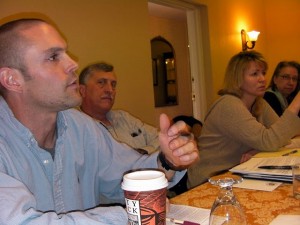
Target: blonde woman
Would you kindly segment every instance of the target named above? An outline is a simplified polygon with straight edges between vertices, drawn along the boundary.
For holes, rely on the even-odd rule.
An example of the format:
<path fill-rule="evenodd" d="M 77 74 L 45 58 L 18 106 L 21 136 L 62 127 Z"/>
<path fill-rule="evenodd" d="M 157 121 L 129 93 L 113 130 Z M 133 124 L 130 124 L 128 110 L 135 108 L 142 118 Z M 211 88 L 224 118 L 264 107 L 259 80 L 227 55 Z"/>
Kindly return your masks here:
<path fill-rule="evenodd" d="M 191 188 L 204 182 L 211 176 L 221 171 L 227 170 L 232 167 L 240 163 L 245 153 L 253 151 L 273 151 L 290 143 L 291 138 L 300 132 L 300 121 L 298 114 L 300 107 L 300 96 L 299 92 L 280 118 L 263 98 L 266 88 L 266 80 L 265 75 L 268 68 L 267 63 L 261 54 L 255 51 L 248 51 L 239 53 L 233 56 L 229 62 L 225 75 L 223 87 L 219 92 L 220 97 L 211 107 L 206 116 L 199 141 L 200 153 L 201 159 L 193 166 L 188 169 L 188 187 Z"/>

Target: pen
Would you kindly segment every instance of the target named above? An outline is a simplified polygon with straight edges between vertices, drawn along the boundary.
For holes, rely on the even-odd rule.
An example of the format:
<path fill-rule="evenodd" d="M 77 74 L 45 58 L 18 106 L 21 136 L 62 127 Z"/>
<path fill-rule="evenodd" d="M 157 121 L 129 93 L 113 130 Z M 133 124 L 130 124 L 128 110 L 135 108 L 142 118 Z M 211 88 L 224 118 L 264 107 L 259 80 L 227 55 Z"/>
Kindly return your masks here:
<path fill-rule="evenodd" d="M 298 152 L 298 150 L 294 150 L 292 151 L 284 154 L 281 156 L 287 156 L 291 154 L 294 154 Z"/>
<path fill-rule="evenodd" d="M 191 222 L 189 221 L 185 221 L 179 220 L 172 218 L 166 218 L 166 222 L 167 221 L 171 222 L 175 224 L 186 225 L 201 225 L 198 223 Z"/>
<path fill-rule="evenodd" d="M 166 218 L 166 222 L 167 221 L 177 224 L 184 224 L 184 221 L 175 219 L 173 218 Z"/>
<path fill-rule="evenodd" d="M 260 166 L 257 168 L 264 169 L 278 169 L 287 170 L 291 170 L 292 168 L 292 166 L 291 166 L 285 165 L 287 166 Z"/>

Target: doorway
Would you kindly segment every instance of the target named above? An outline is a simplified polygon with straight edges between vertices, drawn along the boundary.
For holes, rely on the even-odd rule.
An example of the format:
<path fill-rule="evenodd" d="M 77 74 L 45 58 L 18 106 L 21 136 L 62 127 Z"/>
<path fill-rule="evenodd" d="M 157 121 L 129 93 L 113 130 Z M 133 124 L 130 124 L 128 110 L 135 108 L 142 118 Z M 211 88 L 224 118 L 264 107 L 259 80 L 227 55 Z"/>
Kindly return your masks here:
<path fill-rule="evenodd" d="M 168 114 L 172 118 L 180 114 L 192 115 L 203 122 L 207 107 L 206 100 L 205 77 L 205 61 L 203 55 L 205 55 L 203 45 L 209 43 L 203 43 L 205 42 L 202 35 L 203 31 L 202 17 L 203 18 L 201 6 L 187 3 L 182 1 L 172 0 L 149 0 L 148 7 L 151 27 L 155 23 L 156 28 L 151 28 L 157 32 L 163 31 L 176 32 L 168 38 L 164 36 L 169 34 L 151 33 L 151 39 L 155 36 L 162 36 L 170 41 L 173 45 L 175 49 L 176 55 L 177 66 L 181 65 L 183 70 L 177 71 L 178 89 L 178 105 L 160 107 L 156 107 L 156 116 L 163 112 Z M 186 37 L 185 48 L 178 51 L 176 51 L 176 46 L 170 39 L 179 37 L 176 31 L 182 27 L 185 22 L 186 30 L 179 33 L 185 33 Z M 177 57 L 180 54 L 186 54 L 186 57 Z M 156 22 L 152 21 L 153 17 Z M 161 21 L 165 21 L 162 23 L 158 23 Z M 165 26 L 167 22 L 168 27 Z"/>

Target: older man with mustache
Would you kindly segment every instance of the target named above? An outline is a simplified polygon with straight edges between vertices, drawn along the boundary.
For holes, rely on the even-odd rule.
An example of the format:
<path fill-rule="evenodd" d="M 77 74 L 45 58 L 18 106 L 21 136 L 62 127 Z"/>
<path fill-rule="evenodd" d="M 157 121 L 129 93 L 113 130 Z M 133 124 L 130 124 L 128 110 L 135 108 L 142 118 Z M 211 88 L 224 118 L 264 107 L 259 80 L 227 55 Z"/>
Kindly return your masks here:
<path fill-rule="evenodd" d="M 117 78 L 113 66 L 105 62 L 99 62 L 86 66 L 79 75 L 80 91 L 82 98 L 81 110 L 100 122 L 111 134 L 117 141 L 124 143 L 143 154 L 150 154 L 159 149 L 158 133 L 157 129 L 145 123 L 128 113 L 122 110 L 111 110 L 113 106 L 116 94 Z"/>

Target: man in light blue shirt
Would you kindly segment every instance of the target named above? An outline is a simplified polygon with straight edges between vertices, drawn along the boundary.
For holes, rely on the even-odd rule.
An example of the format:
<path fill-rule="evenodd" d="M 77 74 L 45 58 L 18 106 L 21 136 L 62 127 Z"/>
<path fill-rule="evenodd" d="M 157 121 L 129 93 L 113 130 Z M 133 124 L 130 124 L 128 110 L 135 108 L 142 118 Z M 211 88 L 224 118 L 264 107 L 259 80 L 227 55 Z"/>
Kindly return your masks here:
<path fill-rule="evenodd" d="M 118 203 L 123 197 L 122 190 L 117 188 L 120 184 L 123 173 L 129 170 L 139 168 L 157 168 L 164 169 L 167 177 L 171 183 L 178 181 L 182 174 L 174 171 L 184 169 L 199 158 L 198 150 L 192 138 L 180 134 L 186 130 L 183 122 L 171 126 L 165 114 L 160 117 L 160 126 L 161 130 L 159 136 L 161 152 L 150 155 L 142 155 L 123 144 L 117 143 L 104 128 L 100 129 L 92 119 L 78 111 L 70 108 L 78 106 L 81 100 L 78 90 L 76 71 L 79 66 L 68 56 L 66 42 L 55 28 L 45 21 L 34 19 L 20 19 L 0 26 L 0 98 L 0 224 L 11 225 L 40 225 L 44 224 L 55 225 L 102 225 L 106 224 L 123 225 L 127 224 L 127 217 L 123 207 L 96 207 L 104 203 L 106 199 L 115 199 Z"/>
<path fill-rule="evenodd" d="M 116 94 L 117 80 L 113 65 L 111 65 L 105 62 L 98 62 L 89 65 L 82 70 L 79 76 L 80 91 L 82 98 L 80 109 L 85 113 L 97 120 L 101 125 L 106 127 L 111 134 L 117 141 L 125 143 L 140 152 L 146 154 L 150 154 L 158 150 L 159 150 L 158 131 L 155 127 L 149 125 L 141 121 L 141 120 L 122 110 L 112 110 L 114 103 Z"/>

